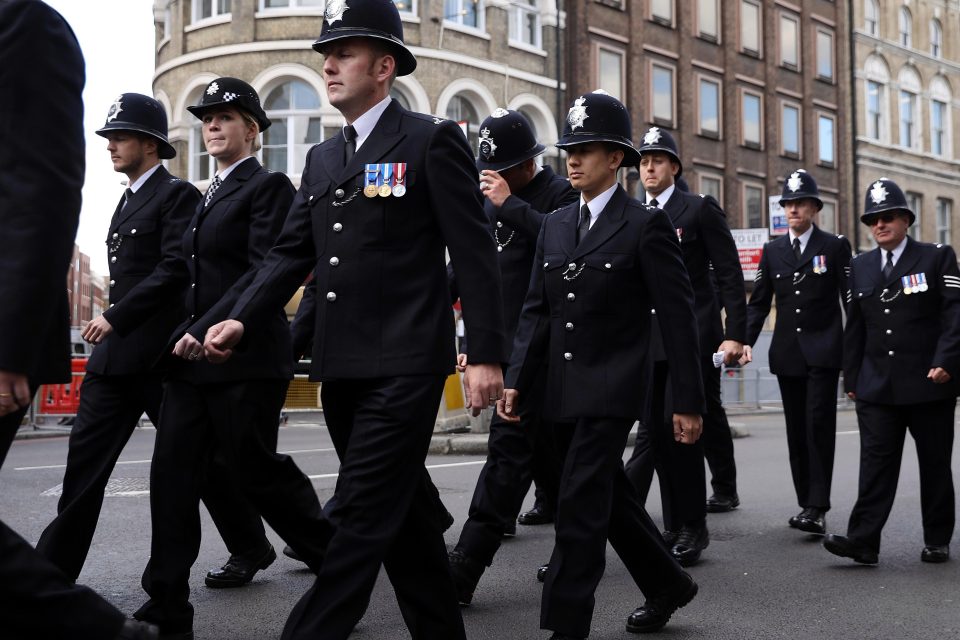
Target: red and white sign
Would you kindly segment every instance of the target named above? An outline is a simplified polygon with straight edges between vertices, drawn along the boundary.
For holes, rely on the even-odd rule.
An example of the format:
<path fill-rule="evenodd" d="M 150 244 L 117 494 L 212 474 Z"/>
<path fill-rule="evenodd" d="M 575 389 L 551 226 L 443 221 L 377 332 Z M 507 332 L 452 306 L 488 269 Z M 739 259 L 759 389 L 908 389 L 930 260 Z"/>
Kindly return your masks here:
<path fill-rule="evenodd" d="M 739 253 L 741 266 L 745 280 L 754 281 L 760 261 L 763 247 L 769 239 L 769 230 L 765 228 L 754 228 L 752 229 L 730 229 Z"/>

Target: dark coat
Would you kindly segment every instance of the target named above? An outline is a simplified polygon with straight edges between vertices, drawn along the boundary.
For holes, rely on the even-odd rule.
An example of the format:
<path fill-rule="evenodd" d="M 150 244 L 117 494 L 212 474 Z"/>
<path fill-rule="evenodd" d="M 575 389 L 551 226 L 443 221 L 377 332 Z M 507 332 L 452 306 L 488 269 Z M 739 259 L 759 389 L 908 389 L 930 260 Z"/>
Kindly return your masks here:
<path fill-rule="evenodd" d="M 125 207 L 118 205 L 108 231 L 110 286 L 110 306 L 103 314 L 115 329 L 101 344 L 95 347 L 87 365 L 87 371 L 107 375 L 120 375 L 147 372 L 157 361 L 168 342 L 172 331 L 183 319 L 183 297 L 180 291 L 161 294 L 167 274 L 176 269 L 181 257 L 181 244 L 184 232 L 201 199 L 201 194 L 192 184 L 170 175 L 161 165 L 132 197 Z M 134 324 L 128 319 L 146 317 L 146 322 Z"/>
<path fill-rule="evenodd" d="M 842 365 L 843 336 L 842 307 L 847 291 L 851 247 L 846 238 L 827 233 L 815 227 L 799 260 L 794 255 L 789 234 L 770 241 L 764 247 L 748 308 L 747 343 L 753 345 L 758 338 L 775 296 L 777 316 L 769 354 L 770 369 L 775 375 L 806 376 L 809 367 L 840 369 Z M 818 256 L 825 257 L 826 272 L 814 273 L 812 260 Z"/>
<path fill-rule="evenodd" d="M 454 122 L 407 111 L 393 100 L 347 167 L 343 167 L 343 136 L 334 136 L 309 151 L 301 185 L 280 238 L 255 279 L 229 315 L 252 327 L 284 304 L 313 267 L 317 291 L 311 379 L 360 378 L 421 374 L 448 374 L 454 370 L 454 322 L 445 266 L 445 248 L 456 263 L 465 322 L 470 328 L 473 363 L 499 363 L 505 360 L 503 317 L 493 238 L 483 212 L 475 165 L 462 133 Z M 363 193 L 365 163 L 406 162 L 406 195 L 368 198 Z"/>
<path fill-rule="evenodd" d="M 580 245 L 576 241 L 580 202 L 569 205 L 545 219 L 537 246 L 536 261 L 514 344 L 506 387 L 519 389 L 521 397 L 529 388 L 539 360 L 546 358 L 548 366 L 545 413 L 549 418 L 610 417 L 641 419 L 647 407 L 644 393 L 649 379 L 650 309 L 655 306 L 664 320 L 660 328 L 673 371 L 674 411 L 680 413 L 703 413 L 704 402 L 693 292 L 682 261 L 676 233 L 664 216 L 632 199 L 619 187 Z M 549 338 L 539 327 L 545 323 L 549 325 Z"/>
<path fill-rule="evenodd" d="M 917 242 L 908 237 L 906 246 L 889 279 L 882 276 L 880 248 L 856 256 L 850 264 L 848 316 L 844 337 L 843 364 L 845 390 L 855 392 L 857 399 L 874 403 L 900 405 L 944 400 L 958 395 L 960 370 L 960 272 L 954 250 L 949 246 Z M 925 275 L 927 290 L 906 295 L 900 278 L 918 274 Z M 941 366 L 953 377 L 949 383 L 936 384 L 926 378 L 929 370 Z"/>

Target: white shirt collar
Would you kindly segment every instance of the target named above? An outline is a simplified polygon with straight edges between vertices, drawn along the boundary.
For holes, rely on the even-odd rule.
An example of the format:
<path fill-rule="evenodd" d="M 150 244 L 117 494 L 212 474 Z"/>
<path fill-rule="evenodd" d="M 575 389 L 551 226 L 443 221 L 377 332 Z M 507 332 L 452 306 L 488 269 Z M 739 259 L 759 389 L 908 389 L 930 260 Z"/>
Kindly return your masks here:
<path fill-rule="evenodd" d="M 356 141 L 356 150 L 359 150 L 362 145 L 372 132 L 380 118 L 391 102 L 392 98 L 389 95 L 379 102 L 362 115 L 355 120 L 352 124 L 357 134 Z"/>
<path fill-rule="evenodd" d="M 904 251 L 908 240 L 908 236 L 905 236 L 898 246 L 892 250 L 893 256 L 893 263 L 895 266 Z M 881 249 L 881 268 L 885 266 L 887 257 L 886 255 L 887 249 Z"/>
<path fill-rule="evenodd" d="M 658 203 L 658 208 L 663 209 L 665 205 L 669 200 L 675 190 L 675 185 L 669 185 L 666 189 L 656 196 L 651 195 L 649 192 L 645 192 L 646 197 L 645 204 L 649 205 L 652 199 L 656 199 Z"/>
<path fill-rule="evenodd" d="M 793 230 L 788 230 L 790 241 L 791 247 L 794 239 L 799 239 L 801 252 L 805 251 L 808 242 L 812 234 L 814 227 L 813 223 L 804 233 L 799 236 L 794 235 Z"/>
<path fill-rule="evenodd" d="M 219 176 L 221 182 L 225 181 L 231 172 L 239 165 L 244 162 L 248 159 L 255 156 L 251 155 L 243 158 L 234 163 L 225 169 L 217 173 L 216 176 Z"/>
<path fill-rule="evenodd" d="M 589 203 L 585 202 L 582 194 L 580 198 L 580 209 L 586 203 L 591 214 L 590 224 L 591 228 L 601 213 L 609 202 L 613 195 L 619 183 L 615 182 L 612 186 L 592 199 Z"/>
<path fill-rule="evenodd" d="M 157 163 L 140 176 L 137 180 L 127 186 L 132 192 L 136 193 L 151 176 L 157 171 L 161 164 Z"/>

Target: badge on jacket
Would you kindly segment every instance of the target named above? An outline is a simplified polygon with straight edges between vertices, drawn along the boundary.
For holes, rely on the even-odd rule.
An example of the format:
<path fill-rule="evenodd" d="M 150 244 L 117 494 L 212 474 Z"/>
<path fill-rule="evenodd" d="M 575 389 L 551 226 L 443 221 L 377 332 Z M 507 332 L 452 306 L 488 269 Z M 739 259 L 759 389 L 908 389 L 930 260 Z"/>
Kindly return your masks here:
<path fill-rule="evenodd" d="M 901 278 L 902 288 L 905 295 L 928 291 L 928 286 L 925 273 L 921 272 L 921 273 L 904 276 Z"/>
<path fill-rule="evenodd" d="M 406 163 L 381 163 L 377 164 L 365 164 L 365 170 L 364 195 L 370 199 L 378 196 L 385 197 L 393 196 L 398 197 L 404 196 L 406 192 Z"/>
<path fill-rule="evenodd" d="M 819 255 L 818 256 L 814 256 L 812 264 L 814 273 L 819 275 L 827 272 L 826 255 Z"/>

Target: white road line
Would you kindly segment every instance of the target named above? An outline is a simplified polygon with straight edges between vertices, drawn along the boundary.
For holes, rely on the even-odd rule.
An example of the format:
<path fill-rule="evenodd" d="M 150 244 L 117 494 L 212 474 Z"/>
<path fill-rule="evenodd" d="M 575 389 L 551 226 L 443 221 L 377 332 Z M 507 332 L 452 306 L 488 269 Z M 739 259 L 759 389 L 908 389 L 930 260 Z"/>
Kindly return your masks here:
<path fill-rule="evenodd" d="M 310 449 L 282 451 L 280 453 L 289 455 L 292 454 L 318 453 L 334 452 L 336 448 L 321 448 L 319 449 Z M 13 469 L 16 471 L 46 470 L 55 469 L 62 469 L 66 467 L 65 463 L 60 465 L 33 466 L 29 467 L 17 467 Z M 118 461 L 116 465 L 127 465 L 148 464 L 152 461 L 148 459 L 143 460 Z"/>
<path fill-rule="evenodd" d="M 485 463 L 485 459 L 480 460 L 470 461 L 465 462 L 438 464 L 432 465 L 426 465 L 426 469 L 437 469 L 480 465 Z M 323 474 L 309 475 L 308 478 L 313 479 L 325 479 L 338 477 L 339 473 L 333 473 L 329 474 Z"/>

